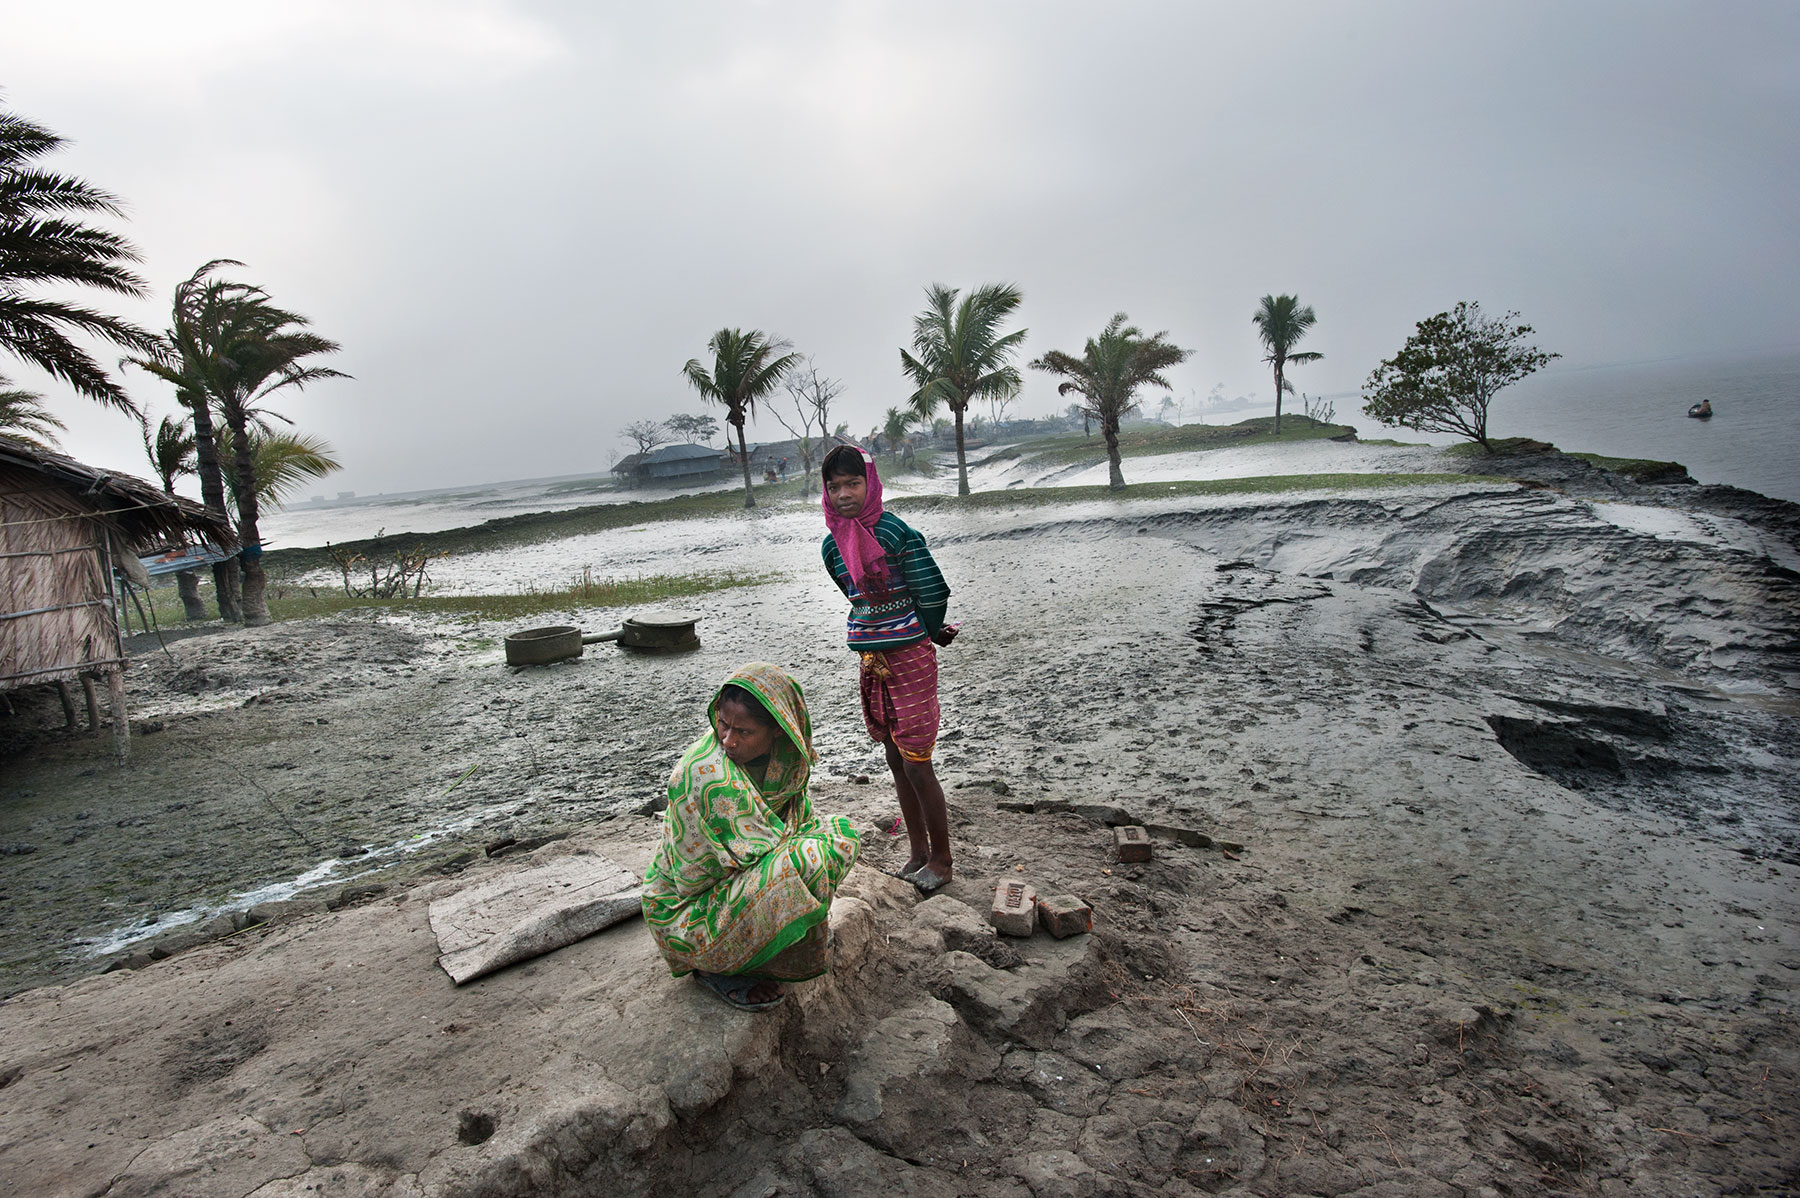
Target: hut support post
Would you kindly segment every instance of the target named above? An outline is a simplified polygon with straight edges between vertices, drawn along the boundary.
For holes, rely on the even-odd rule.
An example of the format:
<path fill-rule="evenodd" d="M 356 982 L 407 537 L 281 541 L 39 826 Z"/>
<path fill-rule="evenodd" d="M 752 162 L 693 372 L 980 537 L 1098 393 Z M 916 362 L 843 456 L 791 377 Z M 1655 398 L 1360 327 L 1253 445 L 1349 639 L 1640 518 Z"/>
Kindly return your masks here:
<path fill-rule="evenodd" d="M 56 686 L 64 713 L 67 729 L 73 731 L 77 725 L 76 713 L 70 689 L 66 680 L 57 680 Z"/>
<path fill-rule="evenodd" d="M 97 736 L 99 731 L 99 716 L 94 681 L 91 675 L 84 674 L 81 678 L 86 704 L 88 719 L 88 724 L 90 733 Z"/>
<path fill-rule="evenodd" d="M 130 731 L 124 690 L 122 669 L 115 669 L 108 674 L 109 699 L 113 726 L 114 750 L 117 761 L 122 764 L 128 760 Z"/>

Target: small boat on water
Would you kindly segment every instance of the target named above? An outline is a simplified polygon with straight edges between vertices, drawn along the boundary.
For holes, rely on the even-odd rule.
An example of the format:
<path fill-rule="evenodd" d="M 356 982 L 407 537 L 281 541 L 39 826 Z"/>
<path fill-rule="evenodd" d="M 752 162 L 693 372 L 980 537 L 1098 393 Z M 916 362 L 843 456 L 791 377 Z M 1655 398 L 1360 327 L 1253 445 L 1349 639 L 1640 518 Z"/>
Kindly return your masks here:
<path fill-rule="evenodd" d="M 1709 400 L 1703 400 L 1692 405 L 1687 411 L 1687 417 L 1701 419 L 1710 419 L 1713 414 L 1712 408 Z"/>

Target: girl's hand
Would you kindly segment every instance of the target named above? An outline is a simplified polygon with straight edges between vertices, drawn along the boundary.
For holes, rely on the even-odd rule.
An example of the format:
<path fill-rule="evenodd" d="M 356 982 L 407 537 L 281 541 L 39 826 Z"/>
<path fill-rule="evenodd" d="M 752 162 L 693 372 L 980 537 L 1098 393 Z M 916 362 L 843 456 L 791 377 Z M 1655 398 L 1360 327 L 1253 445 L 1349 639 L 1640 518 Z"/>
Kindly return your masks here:
<path fill-rule="evenodd" d="M 939 646 L 949 646 L 959 632 L 962 626 L 960 622 L 943 625 L 938 631 L 931 634 L 930 639 Z"/>

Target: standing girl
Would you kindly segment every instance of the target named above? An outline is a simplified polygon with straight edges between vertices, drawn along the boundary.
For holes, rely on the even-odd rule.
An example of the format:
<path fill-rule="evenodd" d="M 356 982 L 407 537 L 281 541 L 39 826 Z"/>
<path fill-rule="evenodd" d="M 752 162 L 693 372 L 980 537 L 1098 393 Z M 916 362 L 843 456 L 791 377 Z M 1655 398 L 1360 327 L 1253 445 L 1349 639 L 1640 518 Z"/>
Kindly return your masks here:
<path fill-rule="evenodd" d="M 848 647 L 861 655 L 860 693 L 864 719 L 871 738 L 883 744 L 910 842 L 910 857 L 900 875 L 926 894 L 939 889 L 952 878 L 946 799 L 931 762 L 939 727 L 936 645 L 949 645 L 958 627 L 944 624 L 950 591 L 921 534 L 883 508 L 881 486 L 873 456 L 856 446 L 840 445 L 827 455 L 822 466 L 824 515 L 829 532 L 822 543 L 823 564 L 852 604 L 847 623 Z"/>

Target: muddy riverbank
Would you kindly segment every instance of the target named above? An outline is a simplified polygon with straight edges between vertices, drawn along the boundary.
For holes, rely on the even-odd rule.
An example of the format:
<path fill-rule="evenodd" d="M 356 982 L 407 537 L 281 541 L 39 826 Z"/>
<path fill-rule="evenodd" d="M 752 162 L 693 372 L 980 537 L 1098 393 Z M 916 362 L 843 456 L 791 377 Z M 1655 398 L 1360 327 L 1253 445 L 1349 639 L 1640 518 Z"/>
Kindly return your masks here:
<path fill-rule="evenodd" d="M 805 681 L 819 730 L 824 800 L 871 826 L 888 813 L 878 762 L 856 720 L 853 659 L 832 639 L 841 601 L 817 569 L 816 512 L 798 509 L 660 526 L 614 538 L 629 569 L 772 568 L 783 581 L 706 597 L 699 653 L 657 659 L 597 645 L 579 660 L 522 672 L 503 666 L 497 626 L 354 615 L 190 639 L 140 659 L 131 679 L 141 729 L 128 770 L 111 768 L 102 741 L 16 729 L 0 802 L 4 882 L 6 988 L 73 979 L 137 952 L 140 968 L 0 1003 L 0 1162 L 88 1193 L 95 1178 L 168 1176 L 222 1108 L 253 1121 L 208 1149 L 263 1184 L 324 1184 L 337 1170 L 373 1193 L 460 1192 L 584 1192 L 603 1178 L 638 1193 L 658 1174 L 724 1193 L 848 1193 L 855 1177 L 902 1175 L 918 1193 L 1358 1193 L 1717 1193 L 1795 1183 L 1800 842 L 1794 513 L 1711 488 L 1653 488 L 1570 474 L 1560 488 L 1462 484 L 1388 492 L 920 512 L 968 630 L 944 658 L 945 737 L 939 755 L 964 845 L 952 897 L 980 918 L 997 879 L 1021 873 L 1090 898 L 1103 932 L 1068 962 L 1009 962 L 871 874 L 856 889 L 872 930 L 844 977 L 764 1031 L 723 1028 L 650 966 L 636 925 L 499 976 L 487 991 L 453 990 L 418 941 L 416 883 L 448 888 L 508 845 L 597 848 L 635 866 L 655 827 L 633 811 L 654 795 L 717 678 L 746 657 L 779 660 Z M 731 1067 L 697 1099 L 673 1065 L 635 1067 L 601 1051 L 605 1013 L 681 1016 L 652 1026 L 673 1054 L 721 1053 Z M 487 1050 L 451 1035 L 377 1036 L 308 980 L 356 943 L 370 980 L 341 983 L 403 1022 L 476 1028 Z M 1105 808 L 1244 846 L 1237 854 L 1172 845 L 1152 868 L 1123 872 L 1106 858 Z M 640 1132 L 590 1143 L 570 1094 L 592 1094 L 613 1068 L 633 1096 L 606 1108 Z M 195 1048 L 269 991 L 298 995 L 223 1056 Z M 151 965 L 149 946 L 265 914 L 276 921 Z M 878 1066 L 931 1028 L 931 1067 L 904 1086 Z M 107 1154 L 44 1142 L 32 1111 L 54 1109 Z M 232 895 L 322 871 L 290 907 Z M 319 1045 L 375 1054 L 355 1089 Z M 129 1127 L 104 1114 L 125 1076 L 143 1101 Z M 460 1109 L 496 1118 L 506 1134 L 459 1139 Z M 580 568 L 605 542 L 537 546 Z M 995 1016 L 1011 986 L 1034 1015 L 1011 1024 Z M 959 1115 L 929 1136 L 921 1119 L 953 1096 Z M 127 1044 L 108 1031 L 135 1016 L 152 1030 Z M 572 622 L 609 628 L 623 612 L 579 612 Z M 456 568 L 500 576 L 504 555 Z"/>

